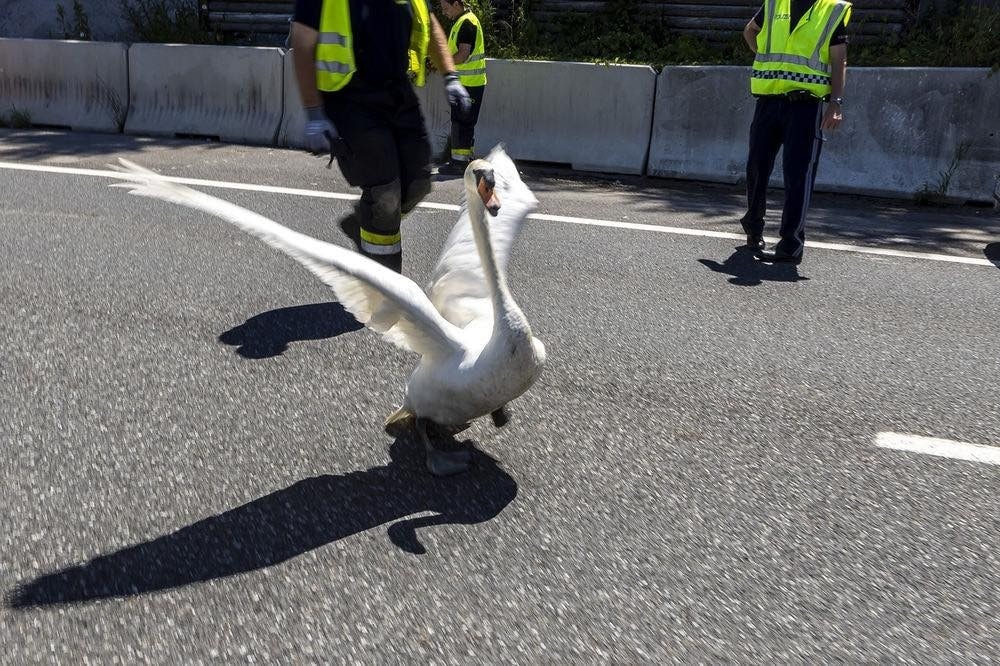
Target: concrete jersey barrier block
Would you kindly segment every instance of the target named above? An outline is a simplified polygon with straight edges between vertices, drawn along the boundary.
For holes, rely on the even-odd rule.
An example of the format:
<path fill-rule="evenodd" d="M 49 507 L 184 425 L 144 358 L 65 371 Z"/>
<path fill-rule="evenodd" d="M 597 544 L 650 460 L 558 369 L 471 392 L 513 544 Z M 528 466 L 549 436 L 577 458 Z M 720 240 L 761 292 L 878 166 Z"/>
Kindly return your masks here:
<path fill-rule="evenodd" d="M 306 119 L 299 92 L 297 81 L 295 76 L 293 56 L 294 50 L 289 50 L 283 53 L 283 112 L 277 139 L 277 145 L 296 148 L 303 148 L 303 132 Z"/>
<path fill-rule="evenodd" d="M 647 175 L 735 183 L 744 178 L 749 124 L 753 114 L 754 100 L 749 93 L 749 68 L 732 66 L 704 67 L 664 67 L 660 73 L 656 93 L 654 118 L 647 167 Z"/>
<path fill-rule="evenodd" d="M 10 114 L 12 109 L 29 113 L 32 124 L 68 127 L 74 130 L 109 132 L 120 132 L 125 121 L 128 108 L 127 46 L 119 43 L 20 39 L 0 39 L 0 114 Z"/>
<path fill-rule="evenodd" d="M 444 152 L 448 149 L 451 128 L 450 109 L 444 88 L 443 77 L 438 73 L 428 73 L 424 87 L 417 88 L 417 93 L 420 103 L 434 158 L 448 159 L 449 155 Z M 484 155 L 493 147 L 478 139 L 483 122 L 482 117 L 477 124 L 477 154 Z M 490 89 L 488 84 L 486 95 L 490 95 Z"/>
<path fill-rule="evenodd" d="M 645 166 L 652 122 L 656 77 L 654 70 L 647 66 L 589 64 L 585 63 L 487 60 L 489 81 L 476 133 L 477 152 L 483 153 L 497 143 L 504 143 L 514 159 L 567 163 L 577 170 L 640 174 Z"/>
<path fill-rule="evenodd" d="M 983 68 L 849 68 L 844 112 L 846 120 L 837 131 L 827 133 L 817 178 L 817 186 L 825 189 L 908 197 L 927 187 L 933 194 L 942 184 L 942 177 L 956 160 L 947 190 L 941 194 L 950 199 L 991 202 L 997 178 L 1000 174 L 1000 77 Z"/>
<path fill-rule="evenodd" d="M 962 155 L 953 169 L 946 196 L 956 200 L 991 201 L 1000 167 L 1000 122 L 995 100 L 1000 99 L 1000 76 L 989 76 L 989 69 L 962 68 L 849 68 L 844 122 L 838 130 L 826 132 L 815 189 L 909 198 L 926 186 L 934 192 L 956 156 Z M 657 89 L 655 118 L 647 168 L 649 175 L 736 183 L 744 180 L 749 132 L 755 101 L 749 93 L 749 67 L 667 67 L 661 73 Z M 773 185 L 781 185 L 781 162 L 779 156 L 772 179 Z"/>
<path fill-rule="evenodd" d="M 216 136 L 223 141 L 273 145 L 281 122 L 283 103 L 283 57 L 279 48 L 148 44 L 135 44 L 129 50 L 130 109 L 124 132 L 131 134 Z"/>

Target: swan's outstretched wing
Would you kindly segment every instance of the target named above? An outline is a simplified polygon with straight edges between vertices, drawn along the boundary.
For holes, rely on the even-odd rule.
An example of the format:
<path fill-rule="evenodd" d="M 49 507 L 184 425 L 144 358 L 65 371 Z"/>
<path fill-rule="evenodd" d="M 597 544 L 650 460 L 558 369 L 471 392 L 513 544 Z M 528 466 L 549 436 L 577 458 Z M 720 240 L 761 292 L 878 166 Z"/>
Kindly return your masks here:
<path fill-rule="evenodd" d="M 462 329 L 474 320 L 492 317 L 492 303 L 469 221 L 468 205 L 465 201 L 458 221 L 447 240 L 427 288 L 431 301 L 445 319 Z M 493 165 L 500 208 L 497 218 L 489 218 L 490 235 L 500 271 L 505 271 L 515 242 L 525 218 L 537 205 L 537 200 L 521 179 L 514 163 L 500 146 L 496 146 L 486 159 Z"/>
<path fill-rule="evenodd" d="M 234 204 L 164 179 L 156 173 L 120 158 L 123 168 L 115 167 L 129 182 L 112 185 L 131 189 L 129 193 L 180 204 L 220 217 L 294 258 L 332 288 L 341 304 L 361 322 L 404 349 L 431 356 L 455 353 L 462 349 L 461 332 L 442 317 L 415 282 L 353 251 L 311 238 Z"/>

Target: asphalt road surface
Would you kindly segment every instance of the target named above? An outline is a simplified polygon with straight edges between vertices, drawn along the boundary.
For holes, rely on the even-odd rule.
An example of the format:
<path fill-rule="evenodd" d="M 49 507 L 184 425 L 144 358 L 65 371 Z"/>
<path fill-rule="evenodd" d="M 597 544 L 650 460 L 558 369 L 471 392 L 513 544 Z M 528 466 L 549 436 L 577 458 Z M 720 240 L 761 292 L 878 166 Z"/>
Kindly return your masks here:
<path fill-rule="evenodd" d="M 111 188 L 106 165 L 123 156 L 170 176 L 201 180 L 199 187 L 310 235 L 346 245 L 334 222 L 350 209 L 352 190 L 313 156 L 279 149 L 80 134 L 0 132 L 0 442 L 1 639 L 4 663 L 335 662 L 396 663 L 979 662 L 1000 659 L 1000 315 L 1000 216 L 985 208 L 913 208 L 899 202 L 817 194 L 809 227 L 811 246 L 800 268 L 762 266 L 739 249 L 740 188 L 654 180 L 598 178 L 527 166 L 526 179 L 540 200 L 539 217 L 527 221 L 510 265 L 511 288 L 550 354 L 540 383 L 512 405 L 512 423 L 498 431 L 485 419 L 460 436 L 478 451 L 472 472 L 441 480 L 426 474 L 418 441 L 384 435 L 380 423 L 398 404 L 413 359 L 354 322 L 323 285 L 293 261 L 217 219 Z M 455 218 L 461 182 L 440 179 L 424 206 L 404 220 L 405 272 L 422 285 Z"/>

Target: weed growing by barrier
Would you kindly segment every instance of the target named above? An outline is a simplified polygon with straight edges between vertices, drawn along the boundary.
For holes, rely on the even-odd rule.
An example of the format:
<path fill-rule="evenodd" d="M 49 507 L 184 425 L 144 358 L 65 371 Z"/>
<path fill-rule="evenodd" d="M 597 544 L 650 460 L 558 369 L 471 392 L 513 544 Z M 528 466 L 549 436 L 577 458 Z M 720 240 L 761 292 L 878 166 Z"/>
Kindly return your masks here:
<path fill-rule="evenodd" d="M 137 42 L 196 44 L 206 44 L 215 43 L 214 35 L 202 29 L 199 18 L 198 3 L 187 0 L 121 0 L 122 17 Z"/>
<path fill-rule="evenodd" d="M 72 20 L 68 16 L 65 7 L 60 3 L 56 5 L 57 20 L 61 34 L 61 39 L 68 40 L 79 40 L 88 41 L 92 39 L 91 30 L 89 22 L 89 18 L 80 0 L 73 0 L 72 7 Z"/>
<path fill-rule="evenodd" d="M 15 107 L 11 107 L 11 111 L 9 115 L 0 114 L 0 127 L 20 129 L 31 128 L 31 120 L 30 113 L 26 111 L 16 109 Z"/>

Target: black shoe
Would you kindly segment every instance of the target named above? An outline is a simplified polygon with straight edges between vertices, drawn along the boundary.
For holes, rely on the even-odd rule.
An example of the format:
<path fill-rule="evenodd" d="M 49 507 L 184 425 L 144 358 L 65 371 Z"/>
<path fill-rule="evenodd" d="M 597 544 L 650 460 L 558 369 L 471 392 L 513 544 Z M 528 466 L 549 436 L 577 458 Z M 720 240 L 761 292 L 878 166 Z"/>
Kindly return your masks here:
<path fill-rule="evenodd" d="M 361 252 L 361 246 L 360 227 L 355 213 L 351 213 L 340 221 L 339 226 L 342 232 L 354 243 L 356 251 Z"/>
<path fill-rule="evenodd" d="M 802 254 L 792 255 L 775 251 L 761 251 L 757 256 L 760 261 L 771 263 L 786 263 L 795 265 L 799 265 L 802 260 Z"/>
<path fill-rule="evenodd" d="M 452 160 L 438 167 L 438 175 L 452 175 L 456 176 L 463 175 L 468 164 L 467 162 L 463 162 Z"/>
<path fill-rule="evenodd" d="M 748 234 L 746 241 L 746 247 L 756 252 L 763 251 L 766 245 L 762 235 Z"/>
<path fill-rule="evenodd" d="M 363 253 L 362 254 L 368 258 L 398 273 L 402 274 L 402 252 L 386 255 L 382 255 Z"/>

